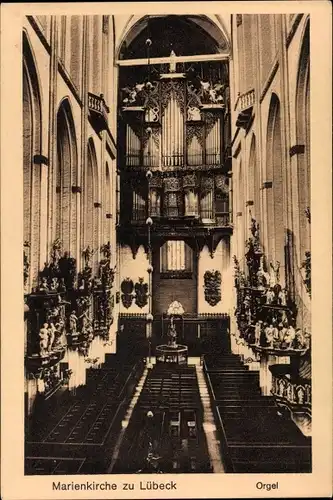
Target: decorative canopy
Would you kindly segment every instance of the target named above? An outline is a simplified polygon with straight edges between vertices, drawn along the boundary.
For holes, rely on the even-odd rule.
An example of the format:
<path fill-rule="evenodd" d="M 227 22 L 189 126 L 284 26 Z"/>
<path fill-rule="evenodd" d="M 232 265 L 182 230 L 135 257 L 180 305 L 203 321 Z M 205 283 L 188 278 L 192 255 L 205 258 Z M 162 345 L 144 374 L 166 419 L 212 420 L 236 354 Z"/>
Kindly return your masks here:
<path fill-rule="evenodd" d="M 173 301 L 169 306 L 167 311 L 167 315 L 170 316 L 178 315 L 181 316 L 185 313 L 184 309 L 181 303 L 177 301 Z"/>

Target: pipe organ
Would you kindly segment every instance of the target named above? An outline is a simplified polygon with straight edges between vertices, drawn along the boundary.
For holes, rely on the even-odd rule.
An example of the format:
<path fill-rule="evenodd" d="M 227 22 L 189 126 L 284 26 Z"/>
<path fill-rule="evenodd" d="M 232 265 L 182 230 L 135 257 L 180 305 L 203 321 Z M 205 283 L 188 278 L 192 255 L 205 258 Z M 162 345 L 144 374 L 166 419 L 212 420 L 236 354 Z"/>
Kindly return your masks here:
<path fill-rule="evenodd" d="M 162 167 L 178 167 L 184 165 L 184 94 L 185 90 L 184 81 L 172 81 L 170 82 L 161 82 L 162 97 L 161 98 L 162 124 L 161 135 L 162 133 Z"/>
<path fill-rule="evenodd" d="M 120 99 L 124 126 L 125 165 L 121 165 L 123 177 L 136 178 L 143 182 L 145 173 L 149 168 L 153 173 L 153 179 L 147 193 L 152 217 L 176 218 L 188 217 L 211 223 L 217 222 L 216 216 L 225 225 L 229 225 L 229 214 L 227 166 L 223 163 L 226 156 L 225 150 L 230 142 L 228 117 L 228 77 L 225 63 L 217 62 L 175 64 L 170 59 L 169 72 L 165 64 L 151 69 L 148 76 L 141 75 L 143 83 L 134 83 L 134 79 L 140 75 L 138 68 L 127 68 L 120 85 L 121 91 Z M 141 195 L 139 198 L 133 183 L 134 194 L 126 197 L 132 200 L 132 208 L 126 201 L 126 213 L 132 209 L 132 220 L 142 220 L 145 212 Z M 223 191 L 216 189 L 217 176 L 224 176 Z M 221 213 L 221 207 L 226 211 Z M 218 209 L 214 206 L 218 203 Z"/>
<path fill-rule="evenodd" d="M 221 155 L 220 157 L 222 147 L 221 140 L 220 118 L 212 113 L 206 113 L 206 133 L 205 138 L 206 142 L 205 146 L 206 158 L 206 165 L 220 165 L 221 159 Z"/>
<path fill-rule="evenodd" d="M 141 140 L 137 130 L 136 130 L 127 123 L 126 138 L 126 161 L 127 165 L 132 166 L 139 166 L 141 158 Z"/>

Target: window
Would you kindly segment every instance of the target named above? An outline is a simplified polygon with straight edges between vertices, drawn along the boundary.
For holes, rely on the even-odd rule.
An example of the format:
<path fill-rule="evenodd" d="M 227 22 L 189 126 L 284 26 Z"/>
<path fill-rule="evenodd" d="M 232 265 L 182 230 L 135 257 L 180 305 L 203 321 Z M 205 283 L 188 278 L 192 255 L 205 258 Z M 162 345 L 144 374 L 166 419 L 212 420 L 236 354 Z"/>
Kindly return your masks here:
<path fill-rule="evenodd" d="M 169 240 L 161 247 L 160 264 L 161 277 L 192 277 L 192 263 L 193 259 L 192 254 L 192 250 L 183 240 Z"/>

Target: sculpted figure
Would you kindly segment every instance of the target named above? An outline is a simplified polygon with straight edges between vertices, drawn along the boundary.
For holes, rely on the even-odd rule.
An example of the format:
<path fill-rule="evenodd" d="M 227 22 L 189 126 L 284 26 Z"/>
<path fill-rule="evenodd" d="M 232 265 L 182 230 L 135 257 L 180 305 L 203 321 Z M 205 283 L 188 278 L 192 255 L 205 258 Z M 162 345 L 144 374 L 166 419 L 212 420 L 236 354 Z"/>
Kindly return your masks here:
<path fill-rule="evenodd" d="M 49 287 L 48 286 L 48 281 L 46 277 L 43 277 L 42 280 L 41 284 L 39 288 L 40 291 L 48 291 Z"/>
<path fill-rule="evenodd" d="M 170 54 L 170 61 L 169 68 L 169 72 L 172 73 L 176 72 L 176 55 L 173 49 Z"/>
<path fill-rule="evenodd" d="M 279 276 L 280 262 L 277 262 L 275 268 L 271 262 L 270 265 L 271 269 L 270 276 L 270 287 L 273 288 L 279 283 Z"/>
<path fill-rule="evenodd" d="M 287 293 L 286 289 L 281 289 L 281 290 L 278 295 L 278 301 L 280 305 L 285 306 L 287 305 Z"/>
<path fill-rule="evenodd" d="M 84 260 L 85 267 L 87 267 L 90 265 L 91 257 L 93 256 L 94 252 L 90 247 L 89 244 L 84 250 L 82 253 Z"/>
<path fill-rule="evenodd" d="M 301 386 L 300 385 L 297 389 L 297 397 L 299 405 L 304 403 L 305 396 L 305 392 L 303 387 Z"/>
<path fill-rule="evenodd" d="M 276 330 L 276 334 L 275 339 L 277 344 L 280 345 L 282 342 L 283 341 L 286 330 L 283 325 L 284 324 L 280 323 L 277 328 Z"/>
<path fill-rule="evenodd" d="M 191 121 L 200 121 L 201 119 L 200 111 L 199 108 L 193 106 L 188 108 L 188 120 Z"/>
<path fill-rule="evenodd" d="M 260 340 L 262 327 L 262 321 L 258 321 L 255 326 L 255 344 L 258 345 L 260 344 Z"/>
<path fill-rule="evenodd" d="M 53 277 L 51 281 L 50 289 L 53 291 L 56 291 L 57 290 L 59 285 L 58 280 L 58 278 L 54 277 Z"/>
<path fill-rule="evenodd" d="M 268 325 L 270 326 L 267 326 L 265 331 L 266 339 L 267 344 L 271 347 L 273 347 L 274 337 L 274 329 L 272 324 Z"/>
<path fill-rule="evenodd" d="M 284 338 L 284 342 L 286 343 L 288 348 L 291 348 L 294 342 L 296 335 L 295 329 L 294 329 L 292 325 L 290 325 L 286 330 Z"/>
<path fill-rule="evenodd" d="M 40 356 L 43 357 L 47 356 L 48 352 L 49 335 L 48 328 L 48 323 L 44 323 L 43 327 L 40 329 L 39 333 L 40 343 L 39 341 L 40 351 Z"/>
<path fill-rule="evenodd" d="M 273 288 L 268 288 L 266 294 L 266 304 L 268 305 L 273 304 L 275 296 L 275 294 Z"/>
<path fill-rule="evenodd" d="M 76 311 L 72 311 L 72 312 L 69 317 L 69 329 L 71 334 L 75 334 L 77 331 L 77 321 L 78 319 L 76 315 Z"/>
<path fill-rule="evenodd" d="M 50 323 L 48 330 L 48 336 L 49 334 L 48 343 L 48 352 L 51 352 L 53 345 L 54 345 L 56 328 L 55 327 L 53 323 Z"/>

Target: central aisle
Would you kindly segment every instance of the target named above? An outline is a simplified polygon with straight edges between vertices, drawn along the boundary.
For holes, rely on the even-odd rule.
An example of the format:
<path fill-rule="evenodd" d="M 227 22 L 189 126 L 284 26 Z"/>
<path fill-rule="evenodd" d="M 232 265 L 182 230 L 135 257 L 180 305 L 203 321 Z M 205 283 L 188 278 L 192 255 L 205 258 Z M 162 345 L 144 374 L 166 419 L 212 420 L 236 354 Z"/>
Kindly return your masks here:
<path fill-rule="evenodd" d="M 155 365 L 149 372 L 127 428 L 124 433 L 119 452 L 110 472 L 114 473 L 163 472 L 205 472 L 222 471 L 222 466 L 218 465 L 219 460 L 216 450 L 212 453 L 212 445 L 210 430 L 208 424 L 214 425 L 212 421 L 212 414 L 206 398 L 202 401 L 198 383 L 197 373 L 201 373 L 201 368 L 191 365 L 183 367 L 175 366 Z M 201 392 L 204 397 L 207 390 L 199 374 Z"/>

